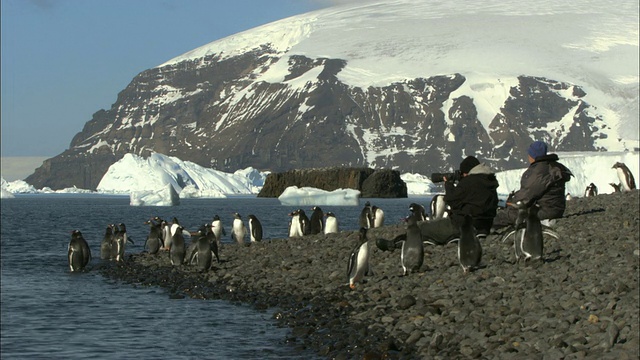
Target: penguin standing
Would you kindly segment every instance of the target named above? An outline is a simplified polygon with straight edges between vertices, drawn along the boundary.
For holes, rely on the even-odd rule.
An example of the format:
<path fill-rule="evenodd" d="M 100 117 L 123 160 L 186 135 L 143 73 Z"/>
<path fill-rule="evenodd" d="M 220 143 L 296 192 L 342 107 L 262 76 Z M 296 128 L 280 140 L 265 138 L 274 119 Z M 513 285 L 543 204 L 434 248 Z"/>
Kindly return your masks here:
<path fill-rule="evenodd" d="M 216 214 L 213 219 L 211 223 L 211 229 L 215 237 L 215 240 L 217 244 L 218 249 L 222 248 L 221 247 L 221 242 L 222 236 L 226 236 L 227 235 L 222 223 L 222 222 L 218 215 Z"/>
<path fill-rule="evenodd" d="M 172 245 L 171 226 L 172 224 L 168 223 L 166 220 L 162 220 L 161 223 L 162 232 L 163 238 L 163 248 L 161 249 L 169 251 Z"/>
<path fill-rule="evenodd" d="M 407 275 L 412 272 L 417 272 L 423 264 L 424 260 L 424 250 L 421 232 L 417 224 L 417 220 L 414 216 L 410 216 L 407 218 L 406 231 L 406 240 L 402 243 L 401 258 L 401 262 L 403 269 L 403 275 Z"/>
<path fill-rule="evenodd" d="M 143 247 L 148 250 L 149 254 L 157 254 L 163 245 L 162 232 L 161 224 L 156 222 L 152 219 L 150 219 L 143 224 L 149 225 L 150 229 L 147 238 Z"/>
<path fill-rule="evenodd" d="M 445 202 L 443 194 L 436 194 L 432 199 L 430 203 L 431 217 L 433 219 L 438 219 L 448 217 L 447 206 Z"/>
<path fill-rule="evenodd" d="M 347 273 L 349 286 L 353 290 L 356 283 L 361 281 L 365 275 L 370 275 L 369 252 L 367 234 L 367 229 L 363 227 L 360 227 L 358 242 L 350 254 Z"/>
<path fill-rule="evenodd" d="M 247 234 L 247 230 L 242 219 L 240 214 L 236 212 L 232 215 L 234 215 L 231 238 L 241 245 L 245 245 L 245 235 Z"/>
<path fill-rule="evenodd" d="M 338 233 L 339 229 L 338 220 L 333 212 L 327 212 L 325 215 L 326 218 L 325 223 L 324 234 L 334 233 Z"/>
<path fill-rule="evenodd" d="M 251 242 L 260 242 L 263 238 L 263 229 L 261 224 L 257 217 L 254 215 L 248 215 L 249 228 L 250 234 L 250 238 Z"/>
<path fill-rule="evenodd" d="M 526 222 L 526 228 L 524 236 L 521 239 L 521 250 L 525 261 L 530 259 L 535 260 L 539 259 L 542 260 L 544 246 L 542 225 L 538 215 L 539 207 L 536 203 L 529 207 Z"/>
<path fill-rule="evenodd" d="M 361 211 L 359 218 L 359 226 L 368 229 L 374 226 L 373 218 L 373 214 L 370 202 L 368 200 Z"/>
<path fill-rule="evenodd" d="M 593 183 L 591 183 L 586 187 L 584 196 L 587 197 L 597 196 L 598 192 L 597 186 Z"/>
<path fill-rule="evenodd" d="M 466 215 L 462 225 L 460 228 L 460 237 L 458 243 L 458 259 L 464 273 L 467 273 L 468 271 L 478 267 L 482 257 L 482 247 L 476 235 L 476 231 L 473 225 L 473 221 L 471 215 Z"/>
<path fill-rule="evenodd" d="M 384 212 L 382 209 L 376 206 L 372 206 L 371 210 L 373 215 L 373 227 L 376 228 L 382 227 L 384 224 L 384 218 L 385 220 Z"/>
<path fill-rule="evenodd" d="M 101 242 L 101 254 L 100 252 L 101 259 L 106 260 L 110 259 L 111 255 L 111 250 L 113 238 L 113 230 L 111 226 L 107 226 L 106 229 L 105 234 Z"/>
<path fill-rule="evenodd" d="M 211 251 L 212 251 L 214 256 L 215 256 L 217 262 L 220 263 L 219 250 L 219 244 L 216 238 L 216 236 L 213 230 L 214 228 L 213 226 L 209 226 L 207 230 L 206 236 L 210 244 Z"/>
<path fill-rule="evenodd" d="M 211 247 L 211 243 L 209 238 L 207 238 L 208 226 L 204 226 L 198 231 L 198 235 L 195 241 L 196 246 L 195 251 L 191 254 L 189 264 L 196 264 L 197 268 L 201 271 L 208 271 L 211 267 L 214 254 Z"/>
<path fill-rule="evenodd" d="M 303 233 L 300 220 L 299 219 L 299 215 L 298 210 L 294 210 L 288 214 L 291 218 L 289 225 L 289 237 L 293 238 L 298 237 L 302 237 Z"/>
<path fill-rule="evenodd" d="M 68 246 L 68 261 L 71 272 L 76 272 L 81 271 L 87 266 L 91 259 L 91 252 L 88 244 L 79 230 L 74 230 L 71 235 L 71 239 Z"/>
<path fill-rule="evenodd" d="M 622 190 L 626 191 L 630 191 L 636 189 L 636 185 L 635 180 L 633 175 L 626 165 L 620 162 L 616 162 L 612 168 L 616 169 Z"/>
<path fill-rule="evenodd" d="M 185 247 L 185 241 L 183 233 L 184 227 L 178 224 L 172 224 L 171 229 L 170 227 L 171 244 L 169 252 L 171 264 L 175 266 L 182 265 L 184 262 L 186 250 Z"/>
<path fill-rule="evenodd" d="M 427 219 L 427 215 L 425 207 L 419 204 L 415 203 L 411 203 L 409 207 L 409 210 L 412 214 L 412 216 L 416 217 L 417 221 L 426 221 Z"/>
<path fill-rule="evenodd" d="M 204 224 L 206 225 L 201 225 L 197 231 L 189 234 L 191 238 L 189 245 L 187 245 L 185 252 L 185 261 L 189 264 L 193 257 L 193 255 L 198 251 L 198 239 L 201 237 L 206 237 L 206 235 L 208 224 Z M 186 240 L 185 243 L 186 245 Z"/>
<path fill-rule="evenodd" d="M 312 214 L 310 220 L 310 234 L 315 235 L 315 234 L 319 234 L 323 232 L 323 220 L 324 216 L 323 212 L 320 207 L 316 206 L 315 206 L 310 210 L 312 210 Z"/>
<path fill-rule="evenodd" d="M 302 236 L 310 235 L 311 231 L 311 224 L 310 220 L 302 208 L 297 210 L 298 214 L 298 219 L 300 223 L 300 227 L 302 231 Z"/>
<path fill-rule="evenodd" d="M 127 232 L 125 223 L 121 223 L 113 228 L 117 229 L 114 235 L 114 239 L 113 246 L 115 246 L 115 260 L 118 262 L 124 261 L 125 250 L 127 242 L 133 243 L 133 241 L 130 237 L 129 238 Z M 114 252 L 112 250 L 112 255 Z"/>

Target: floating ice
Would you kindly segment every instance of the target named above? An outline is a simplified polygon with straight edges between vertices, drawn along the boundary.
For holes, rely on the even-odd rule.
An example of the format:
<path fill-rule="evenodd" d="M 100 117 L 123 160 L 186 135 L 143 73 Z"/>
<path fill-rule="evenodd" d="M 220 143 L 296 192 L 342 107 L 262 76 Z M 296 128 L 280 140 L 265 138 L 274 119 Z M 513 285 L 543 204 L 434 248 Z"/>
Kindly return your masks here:
<path fill-rule="evenodd" d="M 286 188 L 278 198 L 282 205 L 297 206 L 329 205 L 342 206 L 355 206 L 359 205 L 360 191 L 352 189 L 337 189 L 333 191 L 328 191 L 310 187 L 305 187 L 299 188 L 296 186 L 291 186 Z"/>

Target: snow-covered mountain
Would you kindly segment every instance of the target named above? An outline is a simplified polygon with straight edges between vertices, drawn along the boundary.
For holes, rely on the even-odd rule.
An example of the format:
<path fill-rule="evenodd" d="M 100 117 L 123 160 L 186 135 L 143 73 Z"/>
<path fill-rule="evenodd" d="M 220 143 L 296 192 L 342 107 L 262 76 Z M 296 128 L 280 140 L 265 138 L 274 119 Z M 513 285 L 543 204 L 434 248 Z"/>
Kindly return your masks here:
<path fill-rule="evenodd" d="M 310 167 L 359 166 L 396 168 L 402 172 L 430 173 L 457 165 L 465 155 L 475 155 L 501 171 L 525 166 L 525 150 L 532 140 L 546 140 L 553 151 L 622 151 L 638 149 L 639 34 L 638 1 L 577 0 L 570 3 L 548 1 L 490 0 L 479 3 L 460 0 L 447 1 L 400 0 L 355 2 L 288 18 L 207 44 L 137 75 L 109 110 L 99 110 L 74 138 L 68 150 L 44 163 L 27 181 L 38 186 L 95 188 L 109 167 L 129 152 L 148 158 L 154 151 L 226 172 L 248 167 L 276 171 Z"/>

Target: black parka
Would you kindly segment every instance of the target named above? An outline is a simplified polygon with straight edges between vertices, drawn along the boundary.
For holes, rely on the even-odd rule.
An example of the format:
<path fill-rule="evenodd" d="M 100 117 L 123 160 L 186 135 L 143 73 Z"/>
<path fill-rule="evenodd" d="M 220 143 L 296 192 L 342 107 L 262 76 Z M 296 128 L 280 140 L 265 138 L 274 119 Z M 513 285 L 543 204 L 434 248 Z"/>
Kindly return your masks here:
<path fill-rule="evenodd" d="M 447 205 L 451 207 L 452 213 L 452 222 L 457 226 L 461 225 L 465 215 L 471 215 L 473 219 L 473 226 L 480 232 L 488 232 L 492 225 L 498 205 L 497 189 L 499 185 L 495 175 L 487 165 L 483 164 L 479 164 L 470 170 L 467 176 L 461 178 L 456 186 L 450 181 L 445 182 L 445 194 L 444 199 Z"/>

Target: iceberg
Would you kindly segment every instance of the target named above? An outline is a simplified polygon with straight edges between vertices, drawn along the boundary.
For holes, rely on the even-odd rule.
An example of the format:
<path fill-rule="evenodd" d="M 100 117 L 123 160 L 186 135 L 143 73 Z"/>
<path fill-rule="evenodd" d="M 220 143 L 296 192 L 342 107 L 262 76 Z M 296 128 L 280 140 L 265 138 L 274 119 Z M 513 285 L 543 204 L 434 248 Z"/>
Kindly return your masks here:
<path fill-rule="evenodd" d="M 3 187 L 2 189 L 1 187 L 0 198 L 1 199 L 6 199 L 15 198 L 15 196 L 11 192 L 7 190 Z"/>
<path fill-rule="evenodd" d="M 173 185 L 167 184 L 166 186 L 155 191 L 151 190 L 133 191 L 130 195 L 130 206 L 175 206 L 180 204 L 180 198 Z"/>
<path fill-rule="evenodd" d="M 328 191 L 310 187 L 303 187 L 291 186 L 286 188 L 278 198 L 281 204 L 281 205 L 296 206 L 330 205 L 339 206 L 355 206 L 359 205 L 360 191 L 352 189 L 337 189 L 333 191 Z"/>

